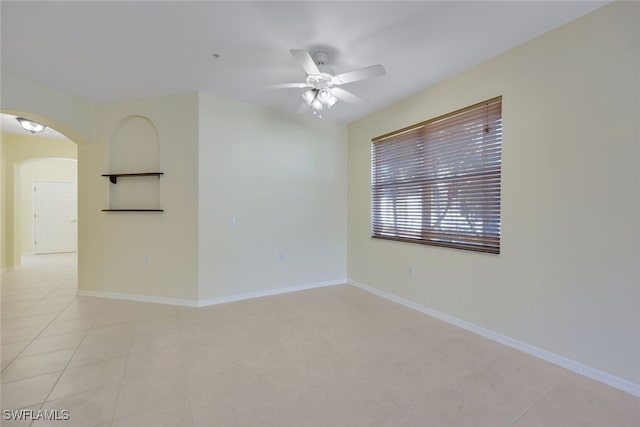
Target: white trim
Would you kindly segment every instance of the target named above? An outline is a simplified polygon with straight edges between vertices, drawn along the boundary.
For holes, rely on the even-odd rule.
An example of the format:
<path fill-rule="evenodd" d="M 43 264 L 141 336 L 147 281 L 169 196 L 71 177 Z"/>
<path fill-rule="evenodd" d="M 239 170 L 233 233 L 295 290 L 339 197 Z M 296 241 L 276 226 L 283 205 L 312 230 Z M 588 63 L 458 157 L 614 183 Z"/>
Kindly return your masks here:
<path fill-rule="evenodd" d="M 315 283 L 261 291 L 202 300 L 180 299 L 141 295 L 99 291 L 77 289 L 77 296 L 95 297 L 144 302 L 193 307 L 202 307 L 268 296 L 335 285 L 346 284 L 346 279 L 335 280 Z"/>
<path fill-rule="evenodd" d="M 579 362 L 536 347 L 471 323 L 437 311 L 381 290 L 377 289 L 349 278 L 347 283 L 363 290 L 400 304 L 467 330 L 505 345 L 587 377 L 636 396 L 640 396 L 640 385 L 583 364 Z"/>
<path fill-rule="evenodd" d="M 121 293 L 98 291 L 78 289 L 76 294 L 79 296 L 104 298 L 133 301 L 164 304 L 193 307 L 198 307 L 198 302 L 196 300 L 169 298 Z"/>
<path fill-rule="evenodd" d="M 309 284 L 299 285 L 288 287 L 254 292 L 223 297 L 220 297 L 203 300 L 198 300 L 198 306 L 201 307 L 214 305 L 243 300 L 256 298 L 275 295 L 323 287 L 338 285 L 347 283 L 347 279 L 341 279 L 337 280 L 327 281 Z"/>

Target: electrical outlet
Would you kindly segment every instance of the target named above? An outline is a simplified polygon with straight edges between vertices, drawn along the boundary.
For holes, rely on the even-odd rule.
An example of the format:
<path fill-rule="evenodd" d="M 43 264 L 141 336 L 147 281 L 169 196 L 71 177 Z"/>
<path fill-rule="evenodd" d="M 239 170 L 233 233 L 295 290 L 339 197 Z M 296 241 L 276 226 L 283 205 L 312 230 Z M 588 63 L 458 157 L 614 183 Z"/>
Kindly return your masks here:
<path fill-rule="evenodd" d="M 415 272 L 415 268 L 414 265 L 409 265 L 409 275 L 413 276 Z"/>
<path fill-rule="evenodd" d="M 284 263 L 286 261 L 286 257 L 285 254 L 279 254 L 279 261 L 280 263 Z"/>
<path fill-rule="evenodd" d="M 236 226 L 237 224 L 237 218 L 234 216 L 230 216 L 229 219 L 229 225 L 232 226 Z"/>
<path fill-rule="evenodd" d="M 151 263 L 151 258 L 150 256 L 146 256 L 144 259 L 145 266 L 146 265 L 152 264 Z"/>

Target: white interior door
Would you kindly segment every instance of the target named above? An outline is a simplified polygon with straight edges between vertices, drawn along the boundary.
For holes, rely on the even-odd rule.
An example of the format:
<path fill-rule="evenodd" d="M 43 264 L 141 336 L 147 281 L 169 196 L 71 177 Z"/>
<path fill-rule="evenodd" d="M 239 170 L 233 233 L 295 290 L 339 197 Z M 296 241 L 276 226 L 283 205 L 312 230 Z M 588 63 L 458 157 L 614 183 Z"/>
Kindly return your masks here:
<path fill-rule="evenodd" d="M 34 246 L 36 254 L 67 252 L 77 252 L 77 194 L 76 183 L 68 182 L 34 181 Z"/>

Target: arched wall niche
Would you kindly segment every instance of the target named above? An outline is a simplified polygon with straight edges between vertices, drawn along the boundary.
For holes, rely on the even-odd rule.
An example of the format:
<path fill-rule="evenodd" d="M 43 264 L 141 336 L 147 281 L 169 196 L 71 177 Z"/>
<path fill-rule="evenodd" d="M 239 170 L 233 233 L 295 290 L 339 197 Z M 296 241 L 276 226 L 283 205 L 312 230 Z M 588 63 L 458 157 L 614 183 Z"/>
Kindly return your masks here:
<path fill-rule="evenodd" d="M 109 173 L 118 174 L 160 172 L 160 143 L 159 134 L 156 127 L 149 118 L 139 115 L 131 115 L 120 120 L 113 130 L 110 141 L 109 152 Z M 110 184 L 110 194 L 109 209 L 160 209 L 160 181 L 158 177 L 152 176 L 118 178 L 115 184 Z"/>
<path fill-rule="evenodd" d="M 116 125 L 112 133 L 110 144 L 110 173 L 123 173 L 146 172 L 157 171 L 159 167 L 159 135 L 156 127 L 148 118 L 140 115 L 132 115 L 124 118 Z"/>

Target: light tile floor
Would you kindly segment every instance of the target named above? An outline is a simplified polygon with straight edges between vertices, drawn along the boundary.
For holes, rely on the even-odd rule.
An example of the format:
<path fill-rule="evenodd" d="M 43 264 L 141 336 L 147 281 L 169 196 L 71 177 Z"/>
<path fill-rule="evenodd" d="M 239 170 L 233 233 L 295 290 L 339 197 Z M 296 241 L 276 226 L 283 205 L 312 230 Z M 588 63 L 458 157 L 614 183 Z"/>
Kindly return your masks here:
<path fill-rule="evenodd" d="M 72 419 L 56 425 L 83 426 L 395 426 L 604 426 L 640 426 L 640 399 L 346 285 L 293 293 L 197 309 L 75 296 L 76 270 L 74 255 L 50 255 L 26 258 L 23 265 L 2 275 L 2 409 L 67 409 Z M 2 426 L 27 425 L 31 423 L 2 421 Z M 52 424 L 38 420 L 33 426 Z"/>

